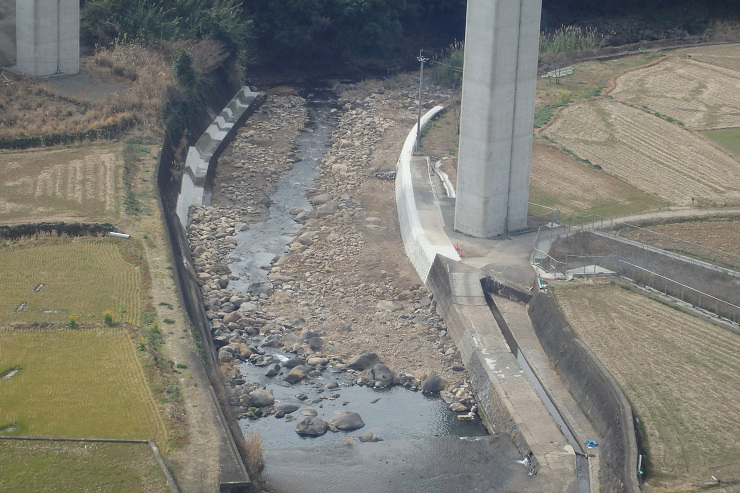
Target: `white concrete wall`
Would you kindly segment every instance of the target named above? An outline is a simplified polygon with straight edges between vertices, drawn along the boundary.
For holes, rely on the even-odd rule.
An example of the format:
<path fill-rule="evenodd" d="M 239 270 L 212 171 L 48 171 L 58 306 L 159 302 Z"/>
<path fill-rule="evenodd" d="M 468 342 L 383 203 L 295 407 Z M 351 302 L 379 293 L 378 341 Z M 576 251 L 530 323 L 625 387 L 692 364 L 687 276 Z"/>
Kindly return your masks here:
<path fill-rule="evenodd" d="M 520 229 L 526 225 L 538 45 L 541 0 L 469 0 L 467 18 L 461 118 L 461 128 L 455 222 L 456 230 L 478 237 L 489 237 Z"/>
<path fill-rule="evenodd" d="M 16 11 L 17 69 L 22 72 L 34 76 L 45 76 L 60 73 L 79 73 L 79 0 L 17 0 Z"/>
<path fill-rule="evenodd" d="M 80 72 L 80 53 L 79 0 L 59 0 L 59 72 L 66 74 L 76 74 Z"/>
<path fill-rule="evenodd" d="M 417 127 L 415 124 L 403 146 L 397 165 L 397 172 L 395 184 L 396 200 L 400 227 L 405 251 L 423 282 L 426 280 L 435 258 L 438 253 L 454 260 L 459 260 L 459 256 L 451 243 L 446 246 L 437 245 L 430 242 L 421 223 L 416 207 L 410 165 L 411 159 L 416 145 Z M 443 110 L 443 106 L 437 106 L 421 117 L 421 129 L 437 114 Z"/>
<path fill-rule="evenodd" d="M 15 65 L 16 61 L 16 0 L 0 0 L 0 67 Z"/>

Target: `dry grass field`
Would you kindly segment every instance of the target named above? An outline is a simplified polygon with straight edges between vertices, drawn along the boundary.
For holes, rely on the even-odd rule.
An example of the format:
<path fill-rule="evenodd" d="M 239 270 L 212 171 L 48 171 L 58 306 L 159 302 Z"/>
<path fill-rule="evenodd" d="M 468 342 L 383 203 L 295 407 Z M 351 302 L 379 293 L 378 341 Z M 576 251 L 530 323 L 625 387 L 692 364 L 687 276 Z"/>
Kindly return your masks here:
<path fill-rule="evenodd" d="M 168 444 L 164 426 L 145 378 L 129 332 L 122 328 L 67 329 L 63 328 L 0 328 L 0 373 L 4 374 L 13 369 L 20 369 L 13 377 L 0 379 L 0 428 L 6 428 L 4 432 L 20 435 L 75 437 L 155 439 L 163 452 L 167 450 Z"/>
<path fill-rule="evenodd" d="M 12 491 L 18 493 L 86 491 L 95 491 L 145 493 L 165 493 L 170 491 L 163 473 L 157 462 L 149 445 L 132 443 L 105 443 L 57 442 L 14 440 L 0 440 L 0 455 L 4 458 L 0 463 L 0 491 Z"/>
<path fill-rule="evenodd" d="M 7 245 L 0 249 L 0 277 L 3 281 L 3 294 L 0 298 L 0 322 L 41 322 L 66 323 L 72 318 L 79 324 L 104 322 L 104 311 L 112 312 L 114 320 L 138 325 L 146 304 L 146 285 L 148 278 L 146 265 L 140 258 L 141 252 L 137 244 L 130 240 L 77 238 L 73 239 L 58 239 L 54 238 Z"/>
<path fill-rule="evenodd" d="M 740 97 L 736 89 L 740 78 L 740 51 L 737 44 L 690 48 L 663 53 L 648 53 L 602 62 L 594 61 L 577 64 L 573 75 L 562 79 L 559 84 L 543 81 L 538 82 L 536 113 L 537 134 L 546 139 L 555 151 L 547 149 L 547 145 L 535 146 L 532 173 L 532 200 L 560 208 L 567 213 L 575 209 L 579 211 L 607 210 L 610 217 L 653 208 L 656 204 L 689 205 L 712 206 L 732 206 L 740 204 L 740 155 L 734 154 L 740 125 Z M 588 201 L 597 198 L 602 192 L 613 199 L 614 206 L 589 208 Z M 608 178 L 574 169 L 573 162 L 617 179 L 610 187 Z M 717 144 L 699 132 L 704 130 Z"/>
<path fill-rule="evenodd" d="M 92 222 L 109 221 L 119 216 L 122 203 L 122 182 L 121 146 L 118 142 L 85 146 L 57 147 L 45 149 L 0 152 L 0 224 L 14 224 L 38 221 L 65 221 Z"/>
<path fill-rule="evenodd" d="M 683 240 L 734 256 L 740 256 L 740 244 L 737 240 L 740 236 L 740 221 L 733 217 L 710 217 L 705 219 L 697 220 L 644 225 L 645 229 Z M 682 248 L 680 244 L 660 239 L 654 235 L 648 234 L 633 230 L 629 234 L 630 239 L 666 249 L 675 249 Z"/>
<path fill-rule="evenodd" d="M 610 99 L 599 98 L 592 101 L 576 104 L 564 109 L 543 134 L 604 171 L 641 190 L 653 194 L 674 205 L 690 206 L 692 197 L 699 206 L 731 206 L 740 204 L 740 161 L 717 147 L 701 135 L 642 110 Z"/>
<path fill-rule="evenodd" d="M 563 215 L 597 214 L 607 217 L 630 214 L 655 209 L 666 203 L 662 200 L 622 181 L 617 178 L 580 163 L 567 154 L 551 145 L 536 140 L 533 151 L 530 185 L 530 201 L 545 206 L 559 208 Z"/>
<path fill-rule="evenodd" d="M 645 68 L 629 72 L 617 78 L 616 87 L 610 93 L 614 98 L 675 119 L 682 122 L 690 129 L 705 130 L 740 126 L 740 96 L 736 89 L 740 83 L 740 48 L 735 44 L 731 44 L 678 50 L 669 54 L 661 62 Z"/>
<path fill-rule="evenodd" d="M 163 54 L 139 46 L 120 44 L 108 49 L 100 49 L 94 57 L 81 59 L 81 74 L 34 80 L 5 70 L 0 88 L 0 138 L 18 138 L 56 134 L 67 134 L 114 127 L 122 129 L 137 129 L 152 135 L 162 136 L 162 110 L 168 86 L 174 82 L 170 67 Z"/>
<path fill-rule="evenodd" d="M 635 409 L 646 434 L 649 460 L 649 476 L 645 491 L 694 491 L 696 485 L 711 481 L 712 475 L 724 481 L 740 480 L 740 420 L 736 419 L 740 411 L 740 335 L 652 300 L 632 290 L 602 279 L 554 285 L 553 291 L 563 312 L 578 335 L 592 350 L 617 380 Z"/>

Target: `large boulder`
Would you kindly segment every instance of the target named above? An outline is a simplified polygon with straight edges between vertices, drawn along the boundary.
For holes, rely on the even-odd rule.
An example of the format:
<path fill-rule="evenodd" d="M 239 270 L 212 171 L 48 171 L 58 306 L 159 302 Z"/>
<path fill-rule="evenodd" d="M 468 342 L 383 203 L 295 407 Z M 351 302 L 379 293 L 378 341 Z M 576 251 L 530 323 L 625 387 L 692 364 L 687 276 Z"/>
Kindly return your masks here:
<path fill-rule="evenodd" d="M 377 363 L 367 371 L 366 376 L 371 381 L 373 386 L 383 388 L 391 386 L 394 378 L 393 372 L 383 363 Z"/>
<path fill-rule="evenodd" d="M 350 411 L 340 410 L 336 410 L 333 418 L 329 422 L 329 427 L 333 430 L 352 431 L 361 428 L 366 425 L 358 413 Z"/>
<path fill-rule="evenodd" d="M 299 382 L 305 378 L 305 374 L 301 367 L 295 367 L 290 370 L 290 372 L 283 376 L 283 381 L 292 384 Z"/>
<path fill-rule="evenodd" d="M 439 376 L 435 375 L 430 375 L 423 383 L 422 388 L 422 392 L 427 393 L 438 393 L 444 390 L 446 383 L 445 379 Z"/>
<path fill-rule="evenodd" d="M 369 442 L 374 442 L 383 441 L 383 439 L 372 432 L 366 432 L 359 436 L 359 440 L 364 443 Z"/>
<path fill-rule="evenodd" d="M 329 425 L 325 420 L 316 416 L 307 416 L 302 418 L 297 422 L 296 429 L 296 433 L 302 436 L 322 436 L 328 431 Z"/>
<path fill-rule="evenodd" d="M 287 368 L 293 368 L 297 366 L 305 365 L 307 363 L 306 362 L 303 358 L 296 356 L 289 359 L 283 363 L 283 366 Z"/>
<path fill-rule="evenodd" d="M 366 353 L 359 355 L 352 358 L 349 362 L 347 366 L 351 369 L 362 371 L 366 370 L 371 367 L 380 362 L 380 361 L 376 353 Z"/>
<path fill-rule="evenodd" d="M 404 308 L 403 304 L 397 301 L 387 300 L 382 300 L 377 303 L 377 307 L 380 309 L 385 310 L 389 312 L 394 312 L 402 310 Z"/>
<path fill-rule="evenodd" d="M 276 411 L 281 411 L 285 413 L 285 414 L 289 414 L 298 410 L 300 406 L 298 404 L 292 403 L 279 403 L 274 405 L 274 407 Z"/>
<path fill-rule="evenodd" d="M 274 396 L 270 392 L 263 390 L 256 390 L 249 393 L 250 404 L 255 407 L 268 407 L 273 405 L 275 401 Z"/>

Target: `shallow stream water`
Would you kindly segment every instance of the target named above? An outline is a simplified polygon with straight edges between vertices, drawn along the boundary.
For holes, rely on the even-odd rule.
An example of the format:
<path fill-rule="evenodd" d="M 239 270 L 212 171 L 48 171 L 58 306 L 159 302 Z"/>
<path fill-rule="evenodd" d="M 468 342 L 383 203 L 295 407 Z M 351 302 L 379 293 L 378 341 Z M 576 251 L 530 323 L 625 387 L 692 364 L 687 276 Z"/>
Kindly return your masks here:
<path fill-rule="evenodd" d="M 320 417 L 330 420 L 338 409 L 358 412 L 365 423 L 364 428 L 351 432 L 329 432 L 322 437 L 304 438 L 295 433 L 296 422 L 301 416 L 299 410 L 280 420 L 273 415 L 254 420 L 242 419 L 240 425 L 245 436 L 259 432 L 264 444 L 266 466 L 263 477 L 271 487 L 280 492 L 293 493 L 372 491 L 376 493 L 392 492 L 479 491 L 484 492 L 527 491 L 535 480 L 528 476 L 528 468 L 508 436 L 490 435 L 477 418 L 471 422 L 459 420 L 442 399 L 423 395 L 402 387 L 380 390 L 354 385 L 348 374 L 327 367 L 318 375 L 291 386 L 283 386 L 281 376 L 265 377 L 266 367 L 245 363 L 240 366 L 241 372 L 247 382 L 257 383 L 273 393 L 277 401 L 294 403 L 315 409 Z M 321 157 L 330 149 L 328 141 L 337 124 L 333 111 L 334 101 L 323 91 L 314 91 L 318 96 L 308 100 L 309 123 L 296 142 L 296 152 L 300 159 L 279 181 L 277 191 L 271 196 L 270 219 L 236 235 L 237 245 L 231 256 L 237 258 L 230 266 L 233 275 L 240 279 L 231 281 L 230 288 L 245 293 L 251 284 L 268 281 L 266 268 L 275 257 L 286 253 L 293 236 L 301 227 L 288 211 L 295 206 L 310 210 L 305 191 L 313 187 Z M 382 442 L 360 443 L 358 437 L 369 430 L 382 438 Z M 273 348 L 264 348 L 267 356 L 284 361 L 292 355 Z"/>

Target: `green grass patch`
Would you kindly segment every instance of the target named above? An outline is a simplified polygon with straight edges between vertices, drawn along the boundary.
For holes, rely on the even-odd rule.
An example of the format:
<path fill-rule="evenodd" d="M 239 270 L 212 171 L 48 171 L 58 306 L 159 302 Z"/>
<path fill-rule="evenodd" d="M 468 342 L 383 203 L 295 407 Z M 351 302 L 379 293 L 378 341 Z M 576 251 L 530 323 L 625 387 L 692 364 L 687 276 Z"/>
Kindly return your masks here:
<path fill-rule="evenodd" d="M 170 491 L 165 477 L 154 456 L 149 444 L 123 443 L 108 443 L 56 442 L 0 439 L 0 455 L 4 458 L 0 463 L 0 491 L 12 491 L 18 493 L 33 493 L 41 491 L 65 492 L 70 491 L 144 492 L 163 493 Z"/>
<path fill-rule="evenodd" d="M 155 439 L 164 452 L 168 448 L 165 429 L 146 381 L 129 334 L 126 330 L 107 328 L 85 329 L 0 328 L 0 368 L 17 366 L 23 369 L 10 379 L 0 381 L 0 426 L 15 424 L 19 427 L 10 434 L 19 435 L 102 438 L 120 438 Z"/>
<path fill-rule="evenodd" d="M 739 157 L 740 157 L 740 128 L 727 128 L 729 129 L 713 130 L 703 132 L 705 136 L 727 150 Z"/>
<path fill-rule="evenodd" d="M 140 315 L 147 304 L 144 298 L 148 276 L 146 263 L 140 257 L 136 243 L 107 239 L 75 238 L 32 241 L 16 244 L 0 250 L 0 277 L 3 281 L 3 294 L 0 298 L 0 322 L 39 322 L 66 323 L 72 318 L 79 324 L 104 322 L 104 313 L 111 312 L 116 322 L 139 323 Z"/>

